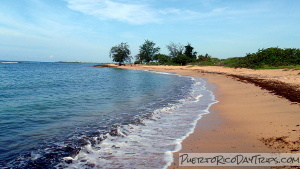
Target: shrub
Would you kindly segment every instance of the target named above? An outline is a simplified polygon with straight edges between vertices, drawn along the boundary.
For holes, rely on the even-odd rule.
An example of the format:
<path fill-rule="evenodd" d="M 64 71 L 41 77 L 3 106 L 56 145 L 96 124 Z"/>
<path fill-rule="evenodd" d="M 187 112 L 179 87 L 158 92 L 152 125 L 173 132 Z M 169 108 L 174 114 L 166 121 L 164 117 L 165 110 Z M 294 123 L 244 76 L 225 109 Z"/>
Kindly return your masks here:
<path fill-rule="evenodd" d="M 248 53 L 245 57 L 237 58 L 232 58 L 226 59 L 222 61 L 222 65 L 230 67 L 241 68 L 248 68 L 255 69 L 267 67 L 277 67 L 281 66 L 298 65 L 300 64 L 300 50 L 298 49 L 293 49 L 289 48 L 283 49 L 277 47 L 273 47 L 271 48 L 263 49 L 259 49 L 258 52 L 252 54 Z"/>
<path fill-rule="evenodd" d="M 179 55 L 175 57 L 172 59 L 173 64 L 174 63 L 180 65 L 185 65 L 193 60 L 190 59 L 192 58 L 187 57 L 189 56 L 183 55 Z"/>
<path fill-rule="evenodd" d="M 134 64 L 142 64 L 142 61 L 135 61 Z"/>

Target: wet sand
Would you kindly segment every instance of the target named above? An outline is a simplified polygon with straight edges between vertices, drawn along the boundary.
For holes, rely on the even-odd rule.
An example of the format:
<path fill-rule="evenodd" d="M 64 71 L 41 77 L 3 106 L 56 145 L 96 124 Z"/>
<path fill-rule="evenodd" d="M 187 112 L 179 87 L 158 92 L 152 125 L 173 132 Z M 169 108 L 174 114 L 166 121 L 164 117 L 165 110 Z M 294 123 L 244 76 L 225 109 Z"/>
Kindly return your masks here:
<path fill-rule="evenodd" d="M 300 70 L 261 70 L 257 71 L 246 69 L 237 69 L 217 67 L 179 66 L 159 66 L 127 65 L 125 66 L 118 66 L 118 68 L 135 69 L 143 69 L 164 72 L 173 72 L 179 74 L 205 78 L 209 83 L 208 88 L 214 92 L 216 98 L 219 102 L 211 106 L 210 113 L 203 116 L 198 122 L 194 132 L 185 139 L 182 144 L 182 149 L 178 152 L 174 152 L 174 161 L 169 168 L 215 168 L 213 167 L 178 167 L 179 160 L 178 153 L 270 153 L 275 152 L 300 153 L 300 102 L 299 100 L 300 92 L 299 88 L 300 84 Z M 287 88 L 285 95 L 279 92 Z M 232 168 L 250 168 L 252 167 L 230 167 Z M 288 97 L 292 95 L 292 100 Z M 265 169 L 270 167 L 261 167 Z"/>

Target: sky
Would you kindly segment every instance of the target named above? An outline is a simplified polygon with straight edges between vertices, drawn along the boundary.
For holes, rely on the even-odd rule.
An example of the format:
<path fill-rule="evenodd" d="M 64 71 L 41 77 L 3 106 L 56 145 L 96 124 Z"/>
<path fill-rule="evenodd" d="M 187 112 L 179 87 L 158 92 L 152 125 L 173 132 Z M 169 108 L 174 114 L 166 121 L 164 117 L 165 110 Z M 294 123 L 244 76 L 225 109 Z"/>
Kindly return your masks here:
<path fill-rule="evenodd" d="M 105 63 L 113 61 L 109 55 L 110 48 L 126 41 L 130 47 L 131 55 L 134 56 L 138 54 L 139 48 L 147 39 L 152 41 L 161 48 L 160 53 L 169 54 L 166 46 L 172 42 L 184 45 L 190 43 L 199 54 L 207 54 L 218 58 L 241 57 L 249 53 L 253 53 L 262 48 L 274 47 L 287 48 L 300 48 L 300 0 L 169 0 L 0 0 L 0 60 L 29 61 L 72 61 Z"/>

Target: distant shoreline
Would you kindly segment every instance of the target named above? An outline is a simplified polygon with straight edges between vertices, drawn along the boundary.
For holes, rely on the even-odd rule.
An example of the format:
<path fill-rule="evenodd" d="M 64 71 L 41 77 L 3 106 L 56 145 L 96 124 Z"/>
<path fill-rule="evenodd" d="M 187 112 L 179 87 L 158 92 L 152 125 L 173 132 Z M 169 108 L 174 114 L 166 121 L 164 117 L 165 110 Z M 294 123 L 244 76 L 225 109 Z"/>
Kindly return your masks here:
<path fill-rule="evenodd" d="M 214 92 L 219 103 L 213 105 L 209 110 L 211 113 L 203 116 L 198 122 L 194 132 L 182 142 L 182 150 L 174 153 L 174 161 L 169 168 L 178 168 L 178 153 L 268 153 L 275 152 L 300 153 L 300 142 L 299 138 L 300 132 L 300 104 L 299 104 L 300 70 L 292 70 L 288 71 L 282 70 L 263 70 L 237 69 L 214 66 L 210 67 L 186 66 L 158 66 L 130 65 L 120 66 L 111 64 L 103 67 L 108 67 L 130 69 L 137 69 L 150 70 L 162 72 L 170 72 L 197 77 L 204 78 L 209 82 L 217 86 Z M 282 95 L 275 92 L 287 91 Z M 190 168 L 188 167 L 179 167 L 182 168 Z"/>
<path fill-rule="evenodd" d="M 194 67 L 194 69 L 189 69 L 192 70 L 198 70 L 198 74 L 199 73 L 218 74 L 231 77 L 239 81 L 241 81 L 247 83 L 251 83 L 262 88 L 267 90 L 279 96 L 283 97 L 287 99 L 295 104 L 300 103 L 300 75 L 296 73 L 299 72 L 300 74 L 300 70 L 296 71 L 294 71 L 294 75 L 298 76 L 298 81 L 291 83 L 290 83 L 286 81 L 285 80 L 289 74 L 283 75 L 280 77 L 281 76 L 277 76 L 277 79 L 273 79 L 262 77 L 267 75 L 255 75 L 255 73 L 251 75 L 246 75 L 243 73 L 232 73 L 237 71 L 235 70 L 237 69 L 229 68 L 224 68 L 228 70 L 232 69 L 233 72 L 229 72 L 209 70 L 209 67 L 214 68 L 214 66 L 205 66 L 206 69 L 202 69 L 202 67 Z M 93 67 L 103 67 L 116 68 L 135 69 L 133 68 L 141 69 L 145 69 L 150 68 L 148 69 L 162 68 L 163 66 L 152 66 L 134 65 L 130 64 L 128 65 L 124 65 L 120 66 L 115 64 L 104 64 L 100 65 L 96 65 Z M 188 70 L 190 66 L 167 66 L 167 68 L 164 66 L 164 70 L 178 69 L 178 68 L 182 70 L 184 69 Z M 274 71 L 274 75 L 277 75 L 276 71 L 278 72 L 278 70 L 273 70 L 271 69 L 269 70 L 261 70 L 262 72 L 265 71 Z M 215 66 L 215 67 L 220 68 L 222 67 L 219 66 Z M 286 71 L 282 69 L 280 69 L 279 70 L 280 71 Z M 240 69 L 243 70 L 248 70 L 246 69 Z M 247 69 L 250 70 L 252 69 Z"/>

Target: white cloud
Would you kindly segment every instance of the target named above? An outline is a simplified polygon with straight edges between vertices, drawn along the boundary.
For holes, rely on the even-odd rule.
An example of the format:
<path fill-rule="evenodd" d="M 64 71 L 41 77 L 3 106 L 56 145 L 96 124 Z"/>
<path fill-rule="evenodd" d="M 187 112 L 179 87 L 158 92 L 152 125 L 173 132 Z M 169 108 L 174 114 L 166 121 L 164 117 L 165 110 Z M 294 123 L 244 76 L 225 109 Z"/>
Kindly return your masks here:
<path fill-rule="evenodd" d="M 163 15 L 175 15 L 173 14 L 177 15 L 186 16 L 192 15 L 193 16 L 200 15 L 200 13 L 198 12 L 193 11 L 189 10 L 185 10 L 174 8 L 165 8 L 167 9 L 160 10 L 159 13 Z"/>
<path fill-rule="evenodd" d="M 198 4 L 200 8 L 191 10 L 180 8 L 180 5 L 174 5 L 177 7 L 163 8 L 155 8 L 156 3 L 148 4 L 154 1 L 120 0 L 64 0 L 68 3 L 68 7 L 72 10 L 80 12 L 97 18 L 103 20 L 114 20 L 126 23 L 137 25 L 152 23 L 179 22 L 191 20 L 196 20 L 208 18 L 221 18 L 239 17 L 242 15 L 253 14 L 256 10 L 256 8 L 252 9 L 238 9 L 234 6 L 227 4 L 229 6 L 224 6 L 219 4 L 220 0 L 199 0 Z"/>
<path fill-rule="evenodd" d="M 211 12 L 216 13 L 222 13 L 223 12 L 228 8 L 226 7 L 222 8 L 218 8 L 212 10 L 214 11 Z"/>
<path fill-rule="evenodd" d="M 127 23 L 133 24 L 137 24 L 158 23 L 164 20 L 176 19 L 177 20 L 189 20 L 193 19 L 209 17 L 213 16 L 220 15 L 225 12 L 226 12 L 226 8 L 217 8 L 205 13 L 200 12 L 191 10 L 175 8 L 155 9 L 148 5 L 140 3 L 129 3 L 128 1 L 116 2 L 116 0 L 66 0 L 68 3 L 68 7 L 73 10 L 78 11 L 82 13 L 96 17 L 102 20 L 115 20 Z"/>
<path fill-rule="evenodd" d="M 0 11 L 0 30 L 6 29 L 5 35 L 8 35 L 16 37 L 21 37 L 44 38 L 51 38 L 60 36 L 63 34 L 68 35 L 68 32 L 75 31 L 79 28 L 70 24 L 62 16 L 57 14 L 58 13 L 53 13 L 51 9 L 44 10 L 36 7 L 35 4 L 31 4 L 29 9 L 32 11 L 24 10 L 25 11 L 18 10 L 14 10 Z M 39 6 L 43 4 L 39 2 Z M 4 34 L 1 30 L 0 34 Z"/>
<path fill-rule="evenodd" d="M 116 20 L 133 24 L 144 24 L 149 23 L 158 22 L 159 20 L 154 11 L 146 5 L 140 4 L 130 4 L 124 3 L 114 2 L 110 0 L 67 0 L 68 4 L 68 7 L 73 10 L 81 12 L 85 14 L 90 15 L 97 17 L 101 19 L 108 20 L 106 19 Z"/>
<path fill-rule="evenodd" d="M 184 9 L 172 8 L 168 8 L 160 10 L 159 13 L 160 14 L 167 17 L 170 17 L 177 20 L 191 20 L 207 18 L 211 18 L 220 16 L 224 17 L 225 16 L 230 15 L 231 11 L 226 9 L 228 8 L 226 7 L 222 8 L 216 8 L 209 10 L 205 12 L 199 10 L 199 11 L 188 10 Z"/>

